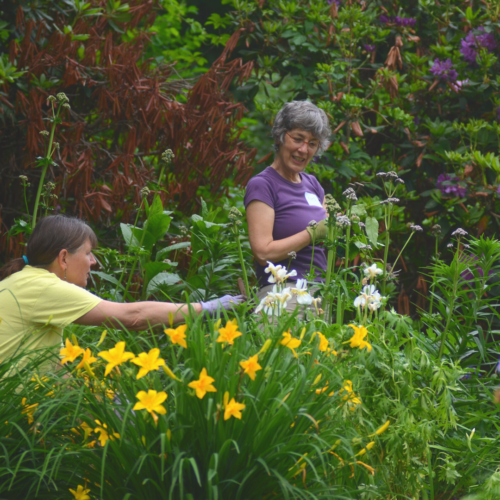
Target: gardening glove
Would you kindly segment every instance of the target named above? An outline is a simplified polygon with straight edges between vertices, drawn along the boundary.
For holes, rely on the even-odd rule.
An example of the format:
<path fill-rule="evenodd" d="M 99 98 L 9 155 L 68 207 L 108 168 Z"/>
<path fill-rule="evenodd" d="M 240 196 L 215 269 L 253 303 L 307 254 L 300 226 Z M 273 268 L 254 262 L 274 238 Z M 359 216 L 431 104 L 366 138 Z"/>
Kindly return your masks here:
<path fill-rule="evenodd" d="M 210 315 L 214 315 L 217 311 L 224 310 L 229 310 L 233 308 L 239 304 L 245 301 L 244 297 L 242 295 L 234 296 L 229 295 L 225 295 L 221 297 L 210 301 L 204 302 L 200 302 L 203 311 L 207 311 Z"/>
<path fill-rule="evenodd" d="M 311 237 L 311 241 L 319 241 L 323 240 L 327 237 L 328 231 L 327 225 L 326 223 L 326 219 L 320 221 L 314 225 L 309 224 L 306 229 Z"/>

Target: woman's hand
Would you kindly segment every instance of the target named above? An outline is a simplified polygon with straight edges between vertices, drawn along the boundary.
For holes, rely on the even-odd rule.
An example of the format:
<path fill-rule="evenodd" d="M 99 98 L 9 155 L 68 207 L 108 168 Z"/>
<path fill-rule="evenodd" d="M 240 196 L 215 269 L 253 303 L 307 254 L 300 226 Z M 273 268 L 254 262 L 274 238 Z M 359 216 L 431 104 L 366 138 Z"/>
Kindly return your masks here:
<path fill-rule="evenodd" d="M 318 241 L 326 239 L 328 232 L 328 228 L 326 224 L 326 220 L 321 220 L 313 227 L 309 225 L 306 229 L 310 236 L 312 241 Z"/>
<path fill-rule="evenodd" d="M 222 309 L 224 310 L 228 310 L 232 309 L 246 300 L 244 298 L 242 295 L 234 296 L 229 295 L 225 295 L 221 297 L 210 301 L 204 302 L 200 302 L 203 311 L 207 312 L 211 315 L 213 315 Z"/>

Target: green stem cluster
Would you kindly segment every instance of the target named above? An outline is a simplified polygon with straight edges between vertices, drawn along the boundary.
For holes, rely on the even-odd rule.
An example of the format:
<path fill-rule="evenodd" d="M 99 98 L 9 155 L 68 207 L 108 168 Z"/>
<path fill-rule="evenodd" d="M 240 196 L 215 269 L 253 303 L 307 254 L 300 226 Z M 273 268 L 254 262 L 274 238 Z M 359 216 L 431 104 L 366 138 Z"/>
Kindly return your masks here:
<path fill-rule="evenodd" d="M 39 202 L 41 194 L 46 173 L 49 165 L 51 161 L 52 156 L 56 148 L 54 146 L 54 138 L 56 125 L 59 123 L 59 117 L 62 106 L 60 102 L 56 113 L 54 106 L 54 100 L 51 100 L 52 113 L 53 117 L 48 146 L 45 157 L 38 162 L 42 165 L 42 171 L 38 187 L 33 210 L 32 221 L 32 228 L 34 228 L 36 224 Z"/>

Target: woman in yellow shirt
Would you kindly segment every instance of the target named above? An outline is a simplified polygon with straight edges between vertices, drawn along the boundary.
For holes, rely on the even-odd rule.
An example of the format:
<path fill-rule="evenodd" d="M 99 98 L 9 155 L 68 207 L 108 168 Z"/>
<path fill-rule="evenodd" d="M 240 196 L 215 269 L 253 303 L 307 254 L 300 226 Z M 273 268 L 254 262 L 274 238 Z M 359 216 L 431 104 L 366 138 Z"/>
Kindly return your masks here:
<path fill-rule="evenodd" d="M 212 315 L 219 309 L 229 309 L 243 300 L 242 296 L 226 296 L 207 302 L 194 303 L 189 305 L 146 301 L 131 303 L 120 303 L 103 300 L 85 289 L 91 268 L 96 262 L 91 250 L 97 246 L 97 237 L 90 227 L 79 219 L 56 215 L 46 217 L 38 222 L 28 242 L 26 255 L 21 259 L 15 259 L 0 269 L 0 363 L 17 353 L 20 349 L 29 350 L 61 344 L 63 328 L 71 323 L 92 326 L 110 326 L 118 328 L 124 327 L 130 330 L 142 330 L 169 323 L 169 316 L 173 315 L 174 324 L 180 322 L 191 312 L 199 314 L 205 311 Z"/>

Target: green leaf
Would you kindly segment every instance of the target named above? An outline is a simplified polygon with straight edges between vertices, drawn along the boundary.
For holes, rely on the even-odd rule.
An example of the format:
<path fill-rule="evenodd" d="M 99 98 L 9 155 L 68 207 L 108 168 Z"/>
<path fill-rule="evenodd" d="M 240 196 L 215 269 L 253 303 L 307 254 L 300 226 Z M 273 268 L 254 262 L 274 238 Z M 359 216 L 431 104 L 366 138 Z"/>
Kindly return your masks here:
<path fill-rule="evenodd" d="M 148 280 L 151 281 L 156 275 L 172 268 L 172 265 L 168 263 L 160 262 L 148 262 L 144 267 Z"/>
<path fill-rule="evenodd" d="M 151 208 L 150 215 L 148 219 L 146 228 L 148 233 L 151 235 L 155 243 L 159 240 L 164 237 L 165 233 L 168 231 L 172 218 L 168 215 L 166 213 L 162 213 L 151 215 L 153 211 L 153 205 Z"/>
<path fill-rule="evenodd" d="M 366 205 L 361 203 L 359 204 L 353 205 L 351 208 L 351 214 L 354 215 L 361 217 L 365 216 L 367 214 L 366 209 Z"/>
<path fill-rule="evenodd" d="M 374 247 L 376 247 L 378 238 L 379 224 L 377 219 L 373 217 L 367 217 L 365 221 L 365 228 L 367 236 L 370 241 Z"/>
<path fill-rule="evenodd" d="M 164 259 L 166 255 L 172 251 L 180 249 L 187 248 L 191 246 L 191 242 L 181 242 L 172 245 L 157 252 L 156 257 L 156 261 L 160 261 Z"/>
<path fill-rule="evenodd" d="M 147 290 L 147 296 L 152 294 L 164 287 L 172 286 L 182 280 L 178 274 L 172 273 L 161 272 L 152 278 L 148 285 Z"/>

